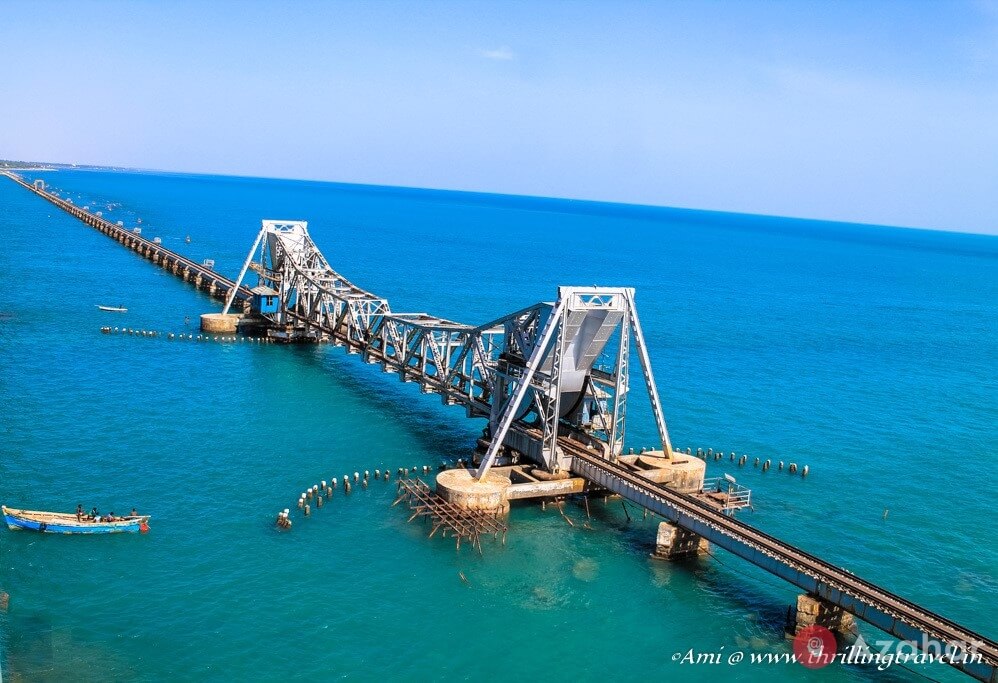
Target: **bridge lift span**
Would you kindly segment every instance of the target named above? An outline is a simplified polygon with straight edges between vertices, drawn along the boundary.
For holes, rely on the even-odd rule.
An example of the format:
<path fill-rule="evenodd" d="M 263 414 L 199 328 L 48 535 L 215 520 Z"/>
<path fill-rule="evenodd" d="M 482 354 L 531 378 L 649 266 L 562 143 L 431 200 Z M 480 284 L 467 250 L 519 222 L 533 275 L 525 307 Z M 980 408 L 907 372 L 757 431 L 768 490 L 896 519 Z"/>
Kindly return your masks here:
<path fill-rule="evenodd" d="M 269 322 L 268 334 L 284 341 L 330 341 L 408 382 L 418 382 L 425 393 L 438 393 L 446 404 L 463 404 L 469 416 L 488 417 L 488 448 L 475 474 L 481 479 L 495 463 L 522 457 L 555 474 L 569 469 L 573 458 L 566 445 L 578 446 L 612 460 L 622 453 L 625 431 L 631 343 L 636 348 L 665 458 L 673 456 L 671 444 L 631 288 L 560 287 L 555 303 L 541 302 L 475 327 L 420 313 L 394 313 L 387 300 L 361 289 L 334 270 L 309 236 L 306 222 L 265 220 L 237 280 L 237 288 L 250 268 L 258 274 L 259 285 L 276 294 L 278 305 L 270 312 L 257 307 L 257 313 Z"/>

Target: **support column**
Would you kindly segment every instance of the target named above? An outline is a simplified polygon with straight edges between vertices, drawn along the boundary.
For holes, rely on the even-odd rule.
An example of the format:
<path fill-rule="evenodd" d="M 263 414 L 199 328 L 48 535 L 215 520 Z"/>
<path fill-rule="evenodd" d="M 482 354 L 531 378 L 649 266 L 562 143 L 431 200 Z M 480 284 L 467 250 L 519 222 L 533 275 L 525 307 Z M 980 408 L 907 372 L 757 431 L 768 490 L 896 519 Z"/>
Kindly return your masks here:
<path fill-rule="evenodd" d="M 810 594 L 802 594 L 798 596 L 796 606 L 788 607 L 787 622 L 787 635 L 791 637 L 795 636 L 802 630 L 813 625 L 822 626 L 830 631 L 846 635 L 850 635 L 856 632 L 855 619 L 851 613 L 846 612 L 840 607 Z"/>
<path fill-rule="evenodd" d="M 672 560 L 683 558 L 694 557 L 709 549 L 709 544 L 707 540 L 696 534 L 673 523 L 664 521 L 659 524 L 654 557 L 659 559 Z"/>
<path fill-rule="evenodd" d="M 473 471 L 464 469 L 452 469 L 440 472 L 436 479 L 436 492 L 443 499 L 461 508 L 469 510 L 480 510 L 497 514 L 507 514 L 511 507 L 505 493 L 512 483 L 509 478 L 494 472 L 487 473 L 483 478 L 476 479 Z"/>

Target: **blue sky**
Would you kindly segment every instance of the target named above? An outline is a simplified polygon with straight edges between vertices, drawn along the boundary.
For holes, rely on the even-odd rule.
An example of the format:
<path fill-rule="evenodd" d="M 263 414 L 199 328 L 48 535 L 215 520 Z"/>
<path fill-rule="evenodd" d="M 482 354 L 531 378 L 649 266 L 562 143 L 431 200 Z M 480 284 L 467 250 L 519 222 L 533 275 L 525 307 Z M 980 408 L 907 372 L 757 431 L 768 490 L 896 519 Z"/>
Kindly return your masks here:
<path fill-rule="evenodd" d="M 0 157 L 166 169 L 554 196 L 998 233 L 998 2 L 787 2 L 403 3 L 0 2 L 0 96 L 3 100 Z"/>

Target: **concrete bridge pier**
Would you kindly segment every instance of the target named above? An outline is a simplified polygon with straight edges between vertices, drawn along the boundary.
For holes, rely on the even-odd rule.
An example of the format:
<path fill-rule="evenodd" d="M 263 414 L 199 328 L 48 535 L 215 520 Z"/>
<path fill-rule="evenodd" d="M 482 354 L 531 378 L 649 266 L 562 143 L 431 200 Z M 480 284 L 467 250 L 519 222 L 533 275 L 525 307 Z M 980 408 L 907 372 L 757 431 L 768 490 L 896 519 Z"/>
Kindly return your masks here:
<path fill-rule="evenodd" d="M 845 635 L 854 635 L 857 631 L 853 615 L 834 604 L 812 595 L 804 593 L 798 596 L 796 605 L 792 605 L 788 609 L 786 629 L 788 637 L 793 638 L 804 629 L 811 626 L 816 625 L 826 628 L 834 633 Z"/>
<path fill-rule="evenodd" d="M 653 557 L 657 559 L 672 560 L 694 557 L 709 550 L 709 542 L 697 534 L 671 522 L 664 521 L 659 524 L 655 550 Z"/>
<path fill-rule="evenodd" d="M 242 318 L 241 314 L 232 314 L 210 313 L 201 315 L 200 320 L 200 328 L 202 332 L 217 334 L 233 334 L 237 333 L 239 323 Z"/>
<path fill-rule="evenodd" d="M 453 469 L 440 472 L 436 479 L 436 493 L 447 501 L 464 509 L 483 511 L 498 514 L 507 514 L 510 507 L 506 493 L 511 484 L 510 479 L 494 471 L 477 480 L 473 471 L 464 469 Z"/>

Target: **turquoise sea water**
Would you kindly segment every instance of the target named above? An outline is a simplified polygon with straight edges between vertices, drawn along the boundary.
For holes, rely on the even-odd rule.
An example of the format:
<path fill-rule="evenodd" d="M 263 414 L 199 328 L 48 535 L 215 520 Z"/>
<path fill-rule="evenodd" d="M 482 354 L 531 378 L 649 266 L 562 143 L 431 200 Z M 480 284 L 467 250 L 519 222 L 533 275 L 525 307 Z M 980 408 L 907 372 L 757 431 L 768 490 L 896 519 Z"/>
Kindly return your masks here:
<path fill-rule="evenodd" d="M 134 506 L 154 516 L 150 534 L 97 538 L 54 537 L 0 530 L 0 588 L 12 597 L 0 619 L 0 664 L 5 680 L 136 680 L 433 679 L 688 680 L 919 679 L 915 673 L 834 666 L 813 674 L 796 665 L 685 666 L 671 661 L 675 652 L 788 651 L 781 624 L 796 591 L 722 551 L 694 563 L 671 565 L 650 561 L 656 523 L 626 518 L 619 503 L 593 504 L 594 530 L 568 526 L 556 510 L 514 507 L 507 546 L 484 543 L 484 557 L 435 538 L 391 504 L 395 486 L 378 482 L 335 500 L 287 533 L 275 532 L 272 518 L 310 484 L 358 470 L 430 464 L 467 455 L 483 425 L 334 348 L 200 344 L 99 334 L 106 324 L 179 332 L 218 304 L 6 179 L 0 179 L 0 500 L 11 506 L 72 510 L 78 502 L 122 513 Z M 998 238 L 605 204 L 319 183 L 140 173 L 63 171 L 30 174 L 131 226 L 141 216 L 144 234 L 234 276 L 263 218 L 304 219 L 332 265 L 360 286 L 389 298 L 395 311 L 424 311 L 475 324 L 556 295 L 558 284 L 634 286 L 674 444 L 749 453 L 749 467 L 710 461 L 709 474 L 731 473 L 753 489 L 755 508 L 745 520 L 994 638 L 998 593 L 998 525 L 993 510 L 998 427 Z M 653 445 L 654 421 L 632 401 L 627 446 Z M 810 465 L 809 478 L 751 468 L 754 456 Z M 99 312 L 94 304 L 127 305 L 124 317 Z M 939 666 L 918 670 L 935 678 L 956 678 Z M 565 512 L 578 521 L 586 512 L 570 504 Z"/>

